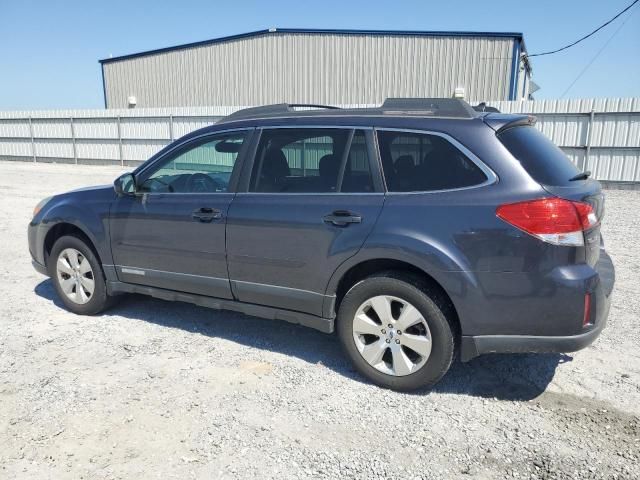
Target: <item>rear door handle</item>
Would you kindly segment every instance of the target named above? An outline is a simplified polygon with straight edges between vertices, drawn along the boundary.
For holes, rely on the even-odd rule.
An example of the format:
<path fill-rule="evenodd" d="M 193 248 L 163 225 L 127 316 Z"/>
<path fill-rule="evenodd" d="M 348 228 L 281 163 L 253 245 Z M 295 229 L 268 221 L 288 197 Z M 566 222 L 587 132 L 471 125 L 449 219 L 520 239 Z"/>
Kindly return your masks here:
<path fill-rule="evenodd" d="M 217 220 L 222 218 L 222 213 L 220 210 L 208 207 L 203 207 L 195 210 L 192 214 L 192 219 L 202 222 L 210 222 L 213 220 Z"/>
<path fill-rule="evenodd" d="M 362 216 L 356 213 L 351 212 L 346 210 L 337 210 L 323 217 L 323 221 L 326 223 L 330 223 L 336 226 L 347 226 L 352 223 L 362 223 Z"/>

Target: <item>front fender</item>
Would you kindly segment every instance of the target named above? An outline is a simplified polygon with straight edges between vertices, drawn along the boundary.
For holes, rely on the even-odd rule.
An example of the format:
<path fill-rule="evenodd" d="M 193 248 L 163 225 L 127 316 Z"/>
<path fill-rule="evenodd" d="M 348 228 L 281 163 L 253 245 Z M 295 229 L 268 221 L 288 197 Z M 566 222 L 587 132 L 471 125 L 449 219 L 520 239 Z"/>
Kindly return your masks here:
<path fill-rule="evenodd" d="M 67 194 L 53 198 L 31 222 L 29 226 L 29 241 L 31 253 L 35 260 L 43 264 L 45 263 L 44 253 L 45 239 L 52 228 L 64 224 L 72 225 L 85 234 L 92 243 L 103 264 L 112 264 L 112 258 L 109 240 L 109 210 L 112 199 L 94 190 L 91 195 L 83 191 Z"/>

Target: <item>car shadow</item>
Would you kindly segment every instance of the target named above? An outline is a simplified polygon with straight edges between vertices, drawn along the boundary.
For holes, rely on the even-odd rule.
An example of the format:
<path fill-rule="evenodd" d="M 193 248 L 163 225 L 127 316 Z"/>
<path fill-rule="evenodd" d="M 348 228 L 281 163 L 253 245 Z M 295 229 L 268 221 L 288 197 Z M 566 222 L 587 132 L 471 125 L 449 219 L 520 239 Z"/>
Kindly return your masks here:
<path fill-rule="evenodd" d="M 177 328 L 196 334 L 226 339 L 248 346 L 297 357 L 310 363 L 321 364 L 353 380 L 368 383 L 365 379 L 355 371 L 341 349 L 335 335 L 327 335 L 311 329 L 285 322 L 261 319 L 234 312 L 220 311 L 185 303 L 165 301 L 142 295 L 127 294 L 120 297 L 116 305 L 102 315 L 115 315 L 156 324 L 163 327 Z M 435 387 L 412 392 L 417 395 L 425 395 L 431 392 L 465 395 L 514 401 L 527 401 L 535 398 L 544 392 L 554 376 L 558 365 L 572 360 L 571 356 L 560 354 L 504 354 L 482 356 L 465 363 L 456 361 L 443 379 Z M 47 279 L 35 287 L 35 294 L 52 302 L 59 308 L 66 308 L 55 292 L 51 279 Z"/>

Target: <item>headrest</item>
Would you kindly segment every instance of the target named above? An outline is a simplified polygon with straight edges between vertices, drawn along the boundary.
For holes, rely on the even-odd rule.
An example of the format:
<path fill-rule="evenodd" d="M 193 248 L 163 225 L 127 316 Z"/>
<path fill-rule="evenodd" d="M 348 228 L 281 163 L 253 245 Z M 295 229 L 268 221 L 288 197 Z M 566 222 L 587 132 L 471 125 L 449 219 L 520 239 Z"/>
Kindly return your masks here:
<path fill-rule="evenodd" d="M 396 159 L 394 164 L 396 171 L 405 170 L 415 167 L 414 159 L 412 155 L 402 155 Z"/>
<path fill-rule="evenodd" d="M 336 179 L 339 172 L 340 164 L 341 159 L 336 155 L 332 154 L 329 154 L 322 156 L 319 162 L 319 175 L 324 178 L 328 178 L 332 180 Z"/>
<path fill-rule="evenodd" d="M 285 156 L 281 149 L 273 146 L 266 151 L 262 167 L 262 175 L 267 177 L 276 178 L 285 177 L 290 175 L 290 169 Z"/>

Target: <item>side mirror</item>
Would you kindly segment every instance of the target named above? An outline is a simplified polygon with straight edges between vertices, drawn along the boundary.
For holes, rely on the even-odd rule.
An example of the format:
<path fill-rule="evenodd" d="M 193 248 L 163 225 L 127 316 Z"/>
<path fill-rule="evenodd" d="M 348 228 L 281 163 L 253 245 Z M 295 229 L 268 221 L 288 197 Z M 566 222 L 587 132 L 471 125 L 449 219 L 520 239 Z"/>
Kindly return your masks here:
<path fill-rule="evenodd" d="M 118 177 L 114 182 L 114 190 L 118 196 L 127 195 L 132 195 L 136 193 L 136 189 L 135 178 L 132 173 L 126 173 Z"/>

